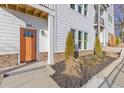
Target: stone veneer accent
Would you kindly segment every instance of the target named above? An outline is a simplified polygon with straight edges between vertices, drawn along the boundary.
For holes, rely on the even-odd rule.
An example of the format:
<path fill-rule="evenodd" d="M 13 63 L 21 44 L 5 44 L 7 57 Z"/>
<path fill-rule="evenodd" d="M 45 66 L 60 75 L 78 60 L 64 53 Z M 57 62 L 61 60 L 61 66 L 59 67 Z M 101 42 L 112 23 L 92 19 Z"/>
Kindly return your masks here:
<path fill-rule="evenodd" d="M 94 54 L 94 51 L 92 50 L 83 50 L 85 51 L 80 51 L 79 54 L 79 56 L 84 56 Z"/>
<path fill-rule="evenodd" d="M 60 52 L 62 53 L 55 53 L 54 56 L 54 63 L 56 63 L 61 62 L 65 60 L 64 52 Z"/>
<path fill-rule="evenodd" d="M 64 52 L 60 52 L 62 53 L 55 53 L 54 56 L 54 62 L 56 63 L 61 62 L 65 60 Z M 84 51 L 79 51 L 79 56 L 84 56 L 89 55 L 94 53 L 94 51 L 92 50 L 88 50 Z"/>
<path fill-rule="evenodd" d="M 12 66 L 16 66 L 18 63 L 18 55 L 16 54 L 10 54 L 8 55 L 0 55 L 0 68 L 11 67 Z"/>
<path fill-rule="evenodd" d="M 48 52 L 40 52 L 39 55 L 39 61 L 47 61 L 48 57 Z"/>
<path fill-rule="evenodd" d="M 60 52 L 62 53 L 55 53 L 54 56 L 54 62 L 56 63 L 61 62 L 65 60 L 64 52 Z M 43 52 L 39 53 L 39 61 L 47 61 L 48 59 L 48 52 Z M 81 51 L 79 52 L 79 56 L 83 56 L 92 54 L 95 53 L 91 50 L 86 50 L 88 51 Z"/>

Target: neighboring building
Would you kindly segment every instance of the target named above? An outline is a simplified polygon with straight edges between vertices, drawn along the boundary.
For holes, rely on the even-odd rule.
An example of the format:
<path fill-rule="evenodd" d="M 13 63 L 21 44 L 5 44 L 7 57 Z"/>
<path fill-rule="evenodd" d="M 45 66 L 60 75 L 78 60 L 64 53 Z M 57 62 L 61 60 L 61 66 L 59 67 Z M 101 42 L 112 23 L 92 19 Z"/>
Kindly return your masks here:
<path fill-rule="evenodd" d="M 0 67 L 7 67 L 16 65 L 22 63 L 34 61 L 47 61 L 48 64 L 51 64 L 65 60 L 64 59 L 64 55 L 66 39 L 67 35 L 69 31 L 73 32 L 73 36 L 75 41 L 75 48 L 78 52 L 79 50 L 79 55 L 84 55 L 88 54 L 93 53 L 95 39 L 97 27 L 102 29 L 100 37 L 101 43 L 105 46 L 107 45 L 108 41 L 108 35 L 109 33 L 114 34 L 114 18 L 113 5 L 106 5 L 110 7 L 105 7 L 103 14 L 104 16 L 102 20 L 104 23 L 102 28 L 96 24 L 96 20 L 95 15 L 96 14 L 95 5 L 91 4 L 59 4 L 50 4 L 52 5 L 46 4 L 41 4 L 37 5 L 31 4 L 1 4 L 0 13 Z"/>
<path fill-rule="evenodd" d="M 96 12 L 95 13 L 95 26 L 94 26 L 97 33 L 97 30 L 100 38 L 100 42 L 101 42 L 103 46 L 107 46 L 108 45 L 108 41 L 111 35 L 114 35 L 114 5 L 110 4 L 108 4 L 110 5 L 106 4 L 97 5 L 99 4 L 93 6 L 96 6 L 94 7 Z M 98 16 L 100 17 L 97 17 Z"/>

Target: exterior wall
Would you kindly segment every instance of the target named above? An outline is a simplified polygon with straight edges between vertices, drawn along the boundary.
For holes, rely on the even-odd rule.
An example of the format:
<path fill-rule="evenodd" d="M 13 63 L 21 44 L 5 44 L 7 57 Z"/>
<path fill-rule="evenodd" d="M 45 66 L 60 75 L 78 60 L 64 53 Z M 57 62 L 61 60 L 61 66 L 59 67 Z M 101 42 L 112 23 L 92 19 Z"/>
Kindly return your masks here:
<path fill-rule="evenodd" d="M 0 33 L 0 56 L 3 56 L 2 59 L 5 55 L 6 60 L 2 62 L 8 63 L 6 62 L 14 62 L 9 60 L 9 57 L 6 57 L 6 55 L 14 55 L 12 54 L 19 55 L 20 53 L 20 27 L 28 27 L 28 25 L 32 25 L 31 29 L 32 28 L 37 30 L 37 46 L 38 44 L 37 49 L 37 51 L 40 52 L 47 52 L 48 45 L 47 44 L 47 40 L 48 36 L 47 38 L 48 30 L 48 23 L 46 19 L 39 18 L 37 17 L 31 16 L 27 14 L 22 13 L 14 11 L 13 10 L 0 8 L 0 30 L 1 28 Z M 41 35 L 41 31 L 44 31 L 45 32 L 45 36 Z M 16 60 L 16 65 L 18 62 L 18 60 L 14 59 Z M 15 65 L 15 60 L 14 63 Z"/>
<path fill-rule="evenodd" d="M 75 28 L 73 29 L 79 30 L 84 32 L 88 32 L 88 50 L 93 50 L 94 46 L 95 37 L 94 24 L 94 14 L 95 16 L 94 10 L 94 6 L 92 4 L 88 5 L 88 17 L 86 17 L 76 11 L 75 11 L 69 7 L 69 4 L 57 4 L 56 7 L 56 34 L 55 39 L 56 37 L 55 51 L 56 53 L 63 52 L 64 52 L 65 48 L 65 46 L 67 34 L 70 30 L 70 28 Z"/>
<path fill-rule="evenodd" d="M 44 31 L 44 35 L 43 36 L 41 31 L 43 31 L 41 30 L 38 32 L 39 38 L 39 43 L 38 41 L 39 45 L 39 52 L 48 52 L 48 31 L 44 30 L 43 30 Z"/>

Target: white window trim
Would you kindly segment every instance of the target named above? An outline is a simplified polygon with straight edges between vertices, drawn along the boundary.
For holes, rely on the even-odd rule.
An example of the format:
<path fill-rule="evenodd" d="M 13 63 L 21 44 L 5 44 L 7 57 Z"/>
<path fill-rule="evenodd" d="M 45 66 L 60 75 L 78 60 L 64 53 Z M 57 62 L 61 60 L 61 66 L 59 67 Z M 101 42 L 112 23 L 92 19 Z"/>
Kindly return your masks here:
<path fill-rule="evenodd" d="M 85 50 L 84 47 L 84 33 L 89 33 L 83 30 L 76 29 L 75 27 L 70 27 L 68 28 L 70 33 L 70 29 L 74 29 L 76 31 L 75 35 L 76 33 L 75 38 L 75 42 L 77 45 L 76 51 L 77 49 L 77 51 L 81 51 L 88 50 L 88 42 L 87 43 L 87 48 Z M 78 37 L 78 32 L 81 31 L 82 33 L 82 39 L 83 37 L 82 42 L 82 48 L 80 49 L 78 49 L 78 40 L 79 42 Z"/>

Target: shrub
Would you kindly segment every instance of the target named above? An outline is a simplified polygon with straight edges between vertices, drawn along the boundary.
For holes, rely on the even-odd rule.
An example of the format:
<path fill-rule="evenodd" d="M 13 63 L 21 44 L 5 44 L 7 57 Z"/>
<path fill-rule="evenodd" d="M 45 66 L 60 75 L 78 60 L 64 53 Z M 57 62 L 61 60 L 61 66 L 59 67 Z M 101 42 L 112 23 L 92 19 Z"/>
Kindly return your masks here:
<path fill-rule="evenodd" d="M 121 42 L 121 40 L 119 36 L 117 36 L 116 39 L 116 45 L 119 45 Z"/>
<path fill-rule="evenodd" d="M 111 35 L 109 39 L 109 46 L 113 47 L 116 46 L 116 37 L 113 35 Z"/>
<path fill-rule="evenodd" d="M 68 32 L 68 34 L 66 42 L 65 55 L 66 60 L 70 59 L 69 58 L 74 56 L 74 42 L 72 32 Z"/>
<path fill-rule="evenodd" d="M 95 51 L 94 51 L 97 56 L 100 56 L 102 54 L 102 50 L 99 38 L 100 37 L 96 36 L 95 45 Z"/>
<path fill-rule="evenodd" d="M 66 68 L 64 72 L 65 74 L 70 75 L 74 75 L 80 77 L 80 74 L 79 73 L 81 72 L 79 63 L 77 62 L 76 61 L 74 57 L 74 43 L 73 36 L 71 32 L 69 32 L 67 37 L 66 44 L 65 52 L 66 64 Z"/>

